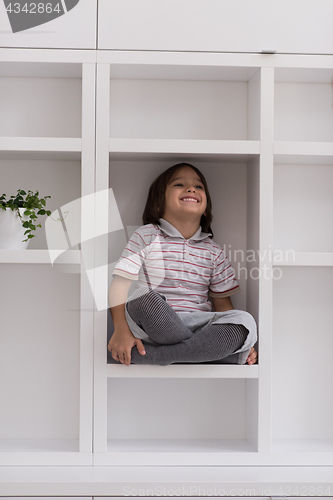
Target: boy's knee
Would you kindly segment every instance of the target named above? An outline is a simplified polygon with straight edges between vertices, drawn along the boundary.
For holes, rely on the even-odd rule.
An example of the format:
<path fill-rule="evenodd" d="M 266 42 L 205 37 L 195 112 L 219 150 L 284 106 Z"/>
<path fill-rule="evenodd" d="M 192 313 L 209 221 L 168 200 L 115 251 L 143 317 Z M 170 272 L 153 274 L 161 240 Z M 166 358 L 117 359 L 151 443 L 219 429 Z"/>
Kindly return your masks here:
<path fill-rule="evenodd" d="M 141 289 L 137 292 L 132 295 L 128 300 L 126 306 L 128 311 L 132 318 L 138 313 L 151 313 L 157 305 L 159 300 L 162 300 L 159 294 L 150 289 Z"/>
<path fill-rule="evenodd" d="M 247 330 L 255 331 L 256 329 L 256 322 L 253 316 L 249 313 L 245 311 L 242 311 L 243 314 L 245 318 L 243 319 L 245 320 L 243 324 L 249 329 Z"/>

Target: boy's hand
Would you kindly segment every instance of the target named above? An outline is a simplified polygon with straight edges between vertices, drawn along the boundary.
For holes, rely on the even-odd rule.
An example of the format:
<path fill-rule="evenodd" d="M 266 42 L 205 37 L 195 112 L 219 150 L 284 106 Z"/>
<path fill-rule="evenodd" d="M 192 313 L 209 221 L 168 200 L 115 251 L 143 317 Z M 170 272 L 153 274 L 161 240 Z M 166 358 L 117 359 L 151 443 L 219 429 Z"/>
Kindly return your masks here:
<path fill-rule="evenodd" d="M 257 362 L 258 354 L 254 347 L 252 347 L 248 357 L 247 359 L 247 363 L 250 365 L 255 364 Z"/>
<path fill-rule="evenodd" d="M 112 354 L 113 360 L 119 361 L 123 364 L 130 365 L 131 359 L 131 351 L 134 346 L 136 346 L 140 354 L 145 355 L 145 349 L 142 341 L 134 336 L 127 326 L 120 329 L 116 329 L 113 334 L 110 340 L 108 345 L 108 349 Z"/>

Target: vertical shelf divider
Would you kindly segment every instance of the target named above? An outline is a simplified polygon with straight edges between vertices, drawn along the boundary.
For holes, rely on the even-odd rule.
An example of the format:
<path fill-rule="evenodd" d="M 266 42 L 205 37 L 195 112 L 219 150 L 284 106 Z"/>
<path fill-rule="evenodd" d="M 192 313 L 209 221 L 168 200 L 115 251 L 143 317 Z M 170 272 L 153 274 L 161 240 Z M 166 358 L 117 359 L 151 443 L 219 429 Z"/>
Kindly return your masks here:
<path fill-rule="evenodd" d="M 96 192 L 95 215 L 95 242 L 98 235 L 108 234 L 109 220 L 109 207 L 105 205 L 105 197 L 99 197 L 98 192 L 109 189 L 109 138 L 110 120 L 109 116 L 110 102 L 110 64 L 97 64 L 96 111 Z M 107 320 L 107 310 L 99 311 L 95 310 L 94 325 L 95 336 L 94 341 L 94 364 L 95 368 L 94 385 L 94 453 L 106 453 L 107 449 L 107 348 L 106 344 Z M 99 293 L 108 295 L 108 266 L 104 266 L 98 274 L 98 281 L 95 266 L 95 290 Z M 104 263 L 108 263 L 108 248 L 106 243 L 102 248 L 98 249 L 99 258 L 102 258 Z M 94 262 L 97 267 L 98 262 Z"/>
<path fill-rule="evenodd" d="M 92 200 L 87 201 L 87 196 L 93 196 L 95 186 L 95 63 L 83 63 L 82 68 L 82 123 L 81 184 L 81 276 L 80 319 L 80 445 L 80 452 L 92 453 L 92 423 L 93 401 L 93 317 L 94 305 L 91 286 L 87 277 L 86 269 L 93 260 L 91 241 L 94 234 L 94 205 Z"/>
<path fill-rule="evenodd" d="M 271 451 L 272 415 L 272 370 L 271 366 L 272 358 L 272 277 L 273 267 L 272 262 L 273 224 L 273 158 L 274 136 L 274 67 L 262 67 L 261 74 L 260 135 L 261 146 L 260 165 L 259 209 L 260 213 L 259 232 L 259 260 L 258 264 L 260 277 L 259 284 L 259 326 L 260 343 L 258 419 L 258 451 L 266 453 Z"/>

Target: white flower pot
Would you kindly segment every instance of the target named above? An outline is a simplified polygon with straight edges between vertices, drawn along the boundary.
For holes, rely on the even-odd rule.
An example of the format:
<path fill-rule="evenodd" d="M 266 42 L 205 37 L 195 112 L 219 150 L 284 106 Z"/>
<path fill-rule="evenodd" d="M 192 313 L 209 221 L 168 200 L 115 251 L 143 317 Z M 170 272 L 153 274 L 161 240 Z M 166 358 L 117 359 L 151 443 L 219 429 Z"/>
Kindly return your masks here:
<path fill-rule="evenodd" d="M 23 235 L 27 228 L 22 227 L 22 223 L 16 211 L 12 211 L 10 208 L 6 208 L 6 210 L 0 209 L 0 249 L 25 249 L 28 247 L 29 241 L 23 242 L 24 239 L 26 239 L 27 235 Z M 23 215 L 26 208 L 19 208 L 20 213 L 24 221 L 29 219 Z"/>

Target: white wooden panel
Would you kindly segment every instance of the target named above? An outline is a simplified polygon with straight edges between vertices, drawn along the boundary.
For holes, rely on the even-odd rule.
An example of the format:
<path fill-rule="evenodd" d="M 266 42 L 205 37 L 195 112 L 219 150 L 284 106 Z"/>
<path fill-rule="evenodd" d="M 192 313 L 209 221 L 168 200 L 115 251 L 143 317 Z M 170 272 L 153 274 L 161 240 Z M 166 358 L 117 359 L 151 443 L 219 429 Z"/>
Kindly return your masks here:
<path fill-rule="evenodd" d="M 95 74 L 95 64 L 84 64 L 82 79 L 82 164 L 81 187 L 81 251 L 82 255 L 81 278 L 80 313 L 80 452 L 92 452 L 93 414 L 93 314 L 94 308 L 93 291 L 86 274 L 89 264 L 93 266 L 94 258 L 93 246 L 91 242 L 94 236 L 94 205 L 90 195 L 94 192 L 95 188 Z"/>
<path fill-rule="evenodd" d="M 258 366 L 240 365 L 195 365 L 191 366 L 187 365 L 158 366 L 148 365 L 130 365 L 130 367 L 120 364 L 108 364 L 107 375 L 110 378 L 174 378 L 178 379 L 185 378 L 192 378 L 196 379 L 207 378 L 211 379 L 216 378 L 258 378 Z"/>
<path fill-rule="evenodd" d="M 276 82 L 275 87 L 275 101 L 274 132 L 276 141 L 288 141 L 333 142 L 333 119 L 332 96 L 332 82 L 327 83 L 302 83 L 296 82 L 292 83 L 280 82 Z"/>
<path fill-rule="evenodd" d="M 107 439 L 107 377 L 106 373 L 107 355 L 107 311 L 95 311 L 94 316 L 94 434 L 94 452 L 106 453 Z M 109 65 L 97 65 L 96 101 L 96 169 L 95 188 L 97 192 L 109 189 L 109 95 L 110 69 Z M 96 196 L 95 213 L 95 228 L 96 234 L 107 234 L 109 221 L 108 208 L 103 206 Z M 100 275 L 101 279 L 94 282 L 94 287 L 107 298 L 108 292 L 108 271 L 104 270 Z M 95 255 L 99 254 L 103 263 L 107 261 L 108 255 L 107 240 L 103 240 L 100 246 L 96 238 Z"/>
<path fill-rule="evenodd" d="M 274 282 L 273 378 L 273 437 L 277 440 L 288 440 L 291 444 L 280 445 L 276 450 L 301 451 L 332 451 L 333 430 L 331 425 L 333 417 L 333 401 L 330 396 L 333 373 L 331 355 L 333 346 L 332 337 L 332 326 L 333 268 L 304 267 L 289 268 L 284 267 L 281 279 Z"/>
<path fill-rule="evenodd" d="M 274 68 L 262 68 L 261 75 L 261 98 L 260 119 L 261 142 L 259 200 L 259 261 L 258 265 L 259 275 L 259 314 L 258 325 L 260 341 L 260 359 L 258 415 L 259 423 L 258 450 L 264 452 L 270 451 L 271 437 L 271 366 L 272 330 L 272 262 L 270 251 L 272 247 L 273 198 L 273 139 L 274 103 Z"/>
<path fill-rule="evenodd" d="M 0 250 L 0 262 L 8 264 L 20 263 L 31 264 L 51 264 L 50 255 L 48 250 L 33 250 L 29 249 L 28 251 L 24 250 L 15 250 L 15 253 L 11 250 Z M 74 265 L 79 267 L 81 259 L 79 251 L 75 250 L 71 251 L 65 252 L 59 258 L 58 262 L 64 265 L 69 264 Z"/>
<path fill-rule="evenodd" d="M 108 437 L 114 439 L 154 440 L 205 439 L 245 439 L 245 380 L 229 380 L 221 379 L 217 380 L 135 379 L 130 381 L 126 379 L 108 379 Z"/>
<path fill-rule="evenodd" d="M 6 11 L 4 3 L 0 3 L 0 46 L 5 47 L 57 48 L 70 49 L 92 49 L 96 48 L 97 17 L 97 0 L 79 0 L 76 6 L 59 17 L 41 25 L 30 28 L 26 30 L 13 33 Z M 67 2 L 59 1 L 61 11 L 64 11 L 63 6 L 67 7 Z M 33 13 L 27 13 L 26 16 L 33 16 Z M 48 2 L 41 2 L 45 7 Z M 14 11 L 14 2 L 12 2 L 12 7 Z M 18 3 L 23 7 L 23 2 Z M 57 5 L 53 1 L 51 5 Z"/>
<path fill-rule="evenodd" d="M 157 2 L 153 0 L 127 0 L 120 2 L 116 0 L 99 0 L 99 19 L 98 48 L 103 49 L 191 51 L 248 52 L 259 52 L 272 49 L 280 53 L 333 54 L 333 38 L 331 22 L 333 15 L 333 4 L 328 0 L 304 3 L 299 0 L 292 2 L 285 0 L 270 2 L 263 0 L 250 1 L 244 0 L 231 1 L 225 0 L 166 0 Z"/>
<path fill-rule="evenodd" d="M 274 265 L 278 267 L 285 266 L 327 266 L 325 267 L 333 266 L 333 252 L 296 252 L 291 250 L 284 252 L 276 251 L 274 254 Z"/>
<path fill-rule="evenodd" d="M 333 159 L 331 165 L 323 165 L 281 164 L 275 165 L 274 172 L 274 251 L 311 252 L 333 252 L 333 239 L 332 222 L 333 216 L 332 197 L 333 175 Z"/>
<path fill-rule="evenodd" d="M 249 141 L 227 140 L 201 140 L 167 139 L 134 139 L 114 138 L 109 140 L 110 154 L 110 159 L 134 159 L 138 160 L 147 159 L 157 161 L 168 158 L 172 161 L 172 156 L 176 160 L 180 158 L 184 159 L 195 158 L 199 160 L 218 161 L 229 162 L 233 161 L 240 162 L 246 162 L 260 153 L 260 142 L 253 140 Z"/>
<path fill-rule="evenodd" d="M 177 499 L 177 494 L 183 498 L 187 496 L 197 499 L 204 497 L 205 491 L 208 498 L 208 490 L 214 489 L 214 497 L 221 495 L 233 497 L 237 496 L 256 497 L 281 496 L 281 491 L 299 496 L 313 495 L 321 497 L 332 496 L 332 467 L 277 467 L 265 466 L 254 469 L 250 467 L 209 467 L 203 465 L 192 467 L 123 467 L 119 466 L 105 467 L 32 467 L 4 467 L 0 469 L 0 478 L 3 496 L 48 496 L 52 490 L 52 496 L 88 496 L 122 498 L 132 496 L 155 496 L 160 498 L 169 494 Z"/>
<path fill-rule="evenodd" d="M 82 83 L 80 78 L 48 78 L 4 77 L 0 79 L 0 108 L 2 116 L 6 116 L 6 120 L 0 120 L 0 135 L 6 137 L 81 137 L 81 119 Z"/>
<path fill-rule="evenodd" d="M 79 276 L 59 273 L 48 266 L 18 265 L 1 266 L 1 277 L 6 286 L 1 289 L 1 374 L 1 438 L 78 439 L 79 431 Z"/>
<path fill-rule="evenodd" d="M 84 500 L 84 499 L 88 500 L 92 500 L 92 497 L 76 497 L 73 499 L 73 497 L 67 497 L 61 496 L 63 497 L 51 497 L 55 500 L 72 500 L 70 499 L 76 500 Z M 17 497 L 3 497 L 2 496 L 3 500 L 24 500 L 27 498 L 25 497 L 19 497 L 15 496 Z M 45 496 L 43 497 L 39 497 L 30 497 L 31 500 L 49 500 L 50 497 Z"/>
<path fill-rule="evenodd" d="M 246 140 L 248 136 L 247 127 L 248 105 L 248 82 L 221 82 L 166 80 L 129 80 L 111 79 L 110 108 L 110 137 L 115 138 L 175 139 L 205 139 Z"/>

